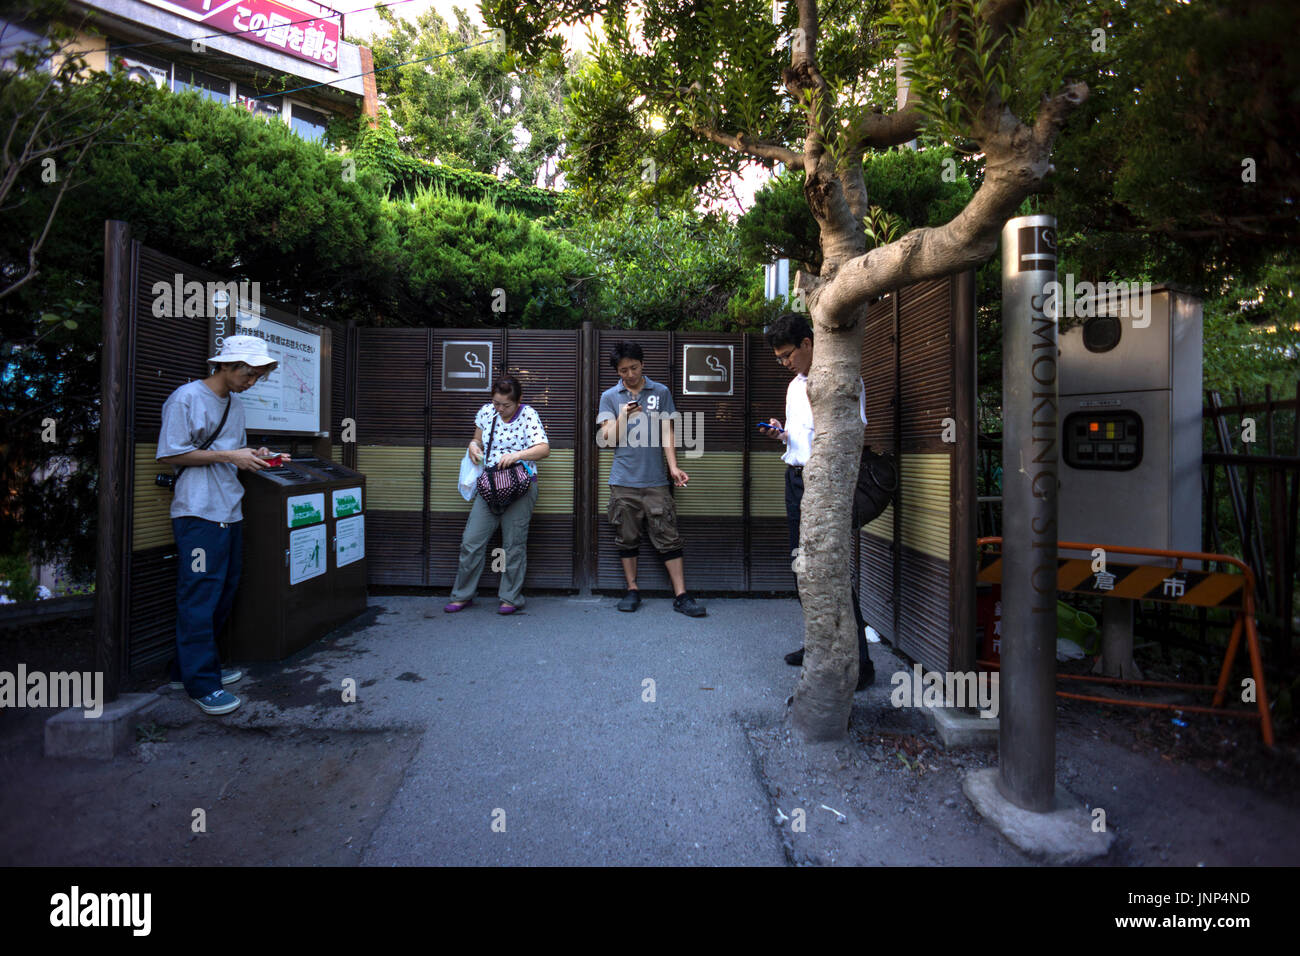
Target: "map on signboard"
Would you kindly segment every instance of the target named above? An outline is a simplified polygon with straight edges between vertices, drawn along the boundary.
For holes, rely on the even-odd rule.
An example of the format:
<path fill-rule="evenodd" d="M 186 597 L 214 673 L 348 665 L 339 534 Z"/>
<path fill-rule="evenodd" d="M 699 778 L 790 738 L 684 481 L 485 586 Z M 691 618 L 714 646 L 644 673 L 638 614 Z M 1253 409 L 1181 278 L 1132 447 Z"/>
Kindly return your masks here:
<path fill-rule="evenodd" d="M 281 377 L 280 398 L 284 411 L 296 413 L 310 413 L 316 404 L 316 386 L 311 377 L 312 370 L 309 362 L 301 356 L 292 353 L 283 355 L 277 371 Z"/>
<path fill-rule="evenodd" d="M 301 431 L 315 434 L 322 430 L 320 393 L 321 381 L 321 335 L 240 310 L 237 314 L 236 334 L 255 336 L 264 340 L 270 357 L 278 363 L 276 368 L 239 396 L 245 407 L 248 431 Z"/>

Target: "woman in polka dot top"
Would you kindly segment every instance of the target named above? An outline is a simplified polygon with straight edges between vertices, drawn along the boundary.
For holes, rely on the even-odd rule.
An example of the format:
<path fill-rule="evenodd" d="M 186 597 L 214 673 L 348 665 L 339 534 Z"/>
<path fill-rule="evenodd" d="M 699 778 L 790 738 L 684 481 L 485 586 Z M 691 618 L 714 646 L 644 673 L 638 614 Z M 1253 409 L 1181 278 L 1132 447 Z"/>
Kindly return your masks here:
<path fill-rule="evenodd" d="M 502 515 L 494 515 L 479 495 L 475 495 L 462 538 L 457 576 L 445 612 L 454 613 L 471 606 L 485 562 L 488 542 L 500 524 L 506 565 L 500 579 L 498 613 L 510 614 L 523 607 L 522 590 L 526 570 L 528 529 L 538 493 L 536 462 L 546 457 L 550 450 L 546 432 L 535 409 L 521 404 L 522 390 L 518 379 L 511 375 L 501 375 L 494 384 L 492 402 L 481 407 L 476 416 L 474 437 L 469 444 L 468 453 L 473 463 L 482 464 L 485 450 L 488 454 L 487 466 L 500 468 L 523 462 L 534 479 L 529 492 L 512 503 Z"/>

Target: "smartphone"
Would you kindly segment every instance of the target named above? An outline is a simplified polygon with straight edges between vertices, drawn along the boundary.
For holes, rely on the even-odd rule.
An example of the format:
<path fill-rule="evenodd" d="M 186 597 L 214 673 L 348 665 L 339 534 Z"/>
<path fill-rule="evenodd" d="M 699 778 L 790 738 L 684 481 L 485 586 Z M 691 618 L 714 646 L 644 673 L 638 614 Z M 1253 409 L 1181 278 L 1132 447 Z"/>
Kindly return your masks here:
<path fill-rule="evenodd" d="M 758 422 L 755 427 L 761 430 L 778 430 L 776 427 L 767 422 Z"/>

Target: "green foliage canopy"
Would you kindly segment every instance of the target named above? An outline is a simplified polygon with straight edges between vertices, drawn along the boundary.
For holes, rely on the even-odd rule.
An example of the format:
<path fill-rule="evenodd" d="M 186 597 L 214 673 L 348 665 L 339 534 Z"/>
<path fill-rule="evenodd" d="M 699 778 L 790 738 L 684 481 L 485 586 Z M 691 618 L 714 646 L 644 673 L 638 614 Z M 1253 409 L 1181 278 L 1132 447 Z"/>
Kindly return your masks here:
<path fill-rule="evenodd" d="M 389 35 L 372 40 L 377 88 L 397 130 L 402 150 L 409 155 L 483 173 L 506 172 L 525 183 L 533 183 L 540 169 L 560 153 L 564 78 L 562 69 L 547 68 L 525 71 L 514 69 L 511 57 L 477 31 L 464 10 L 455 8 L 457 23 L 452 27 L 434 10 L 427 10 L 415 23 L 397 18 L 388 8 L 379 7 L 378 15 L 393 27 Z"/>

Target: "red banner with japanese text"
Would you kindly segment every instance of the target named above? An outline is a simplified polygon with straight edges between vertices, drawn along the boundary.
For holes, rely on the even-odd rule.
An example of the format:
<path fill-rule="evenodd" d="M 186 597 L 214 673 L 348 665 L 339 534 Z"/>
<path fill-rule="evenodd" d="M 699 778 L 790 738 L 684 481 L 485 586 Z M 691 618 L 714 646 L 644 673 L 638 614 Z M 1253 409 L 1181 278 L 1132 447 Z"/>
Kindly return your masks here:
<path fill-rule="evenodd" d="M 226 33 L 333 70 L 338 70 L 341 15 L 336 13 L 326 16 L 304 12 L 275 0 L 142 0 L 149 4 L 210 27 L 212 33 Z"/>

